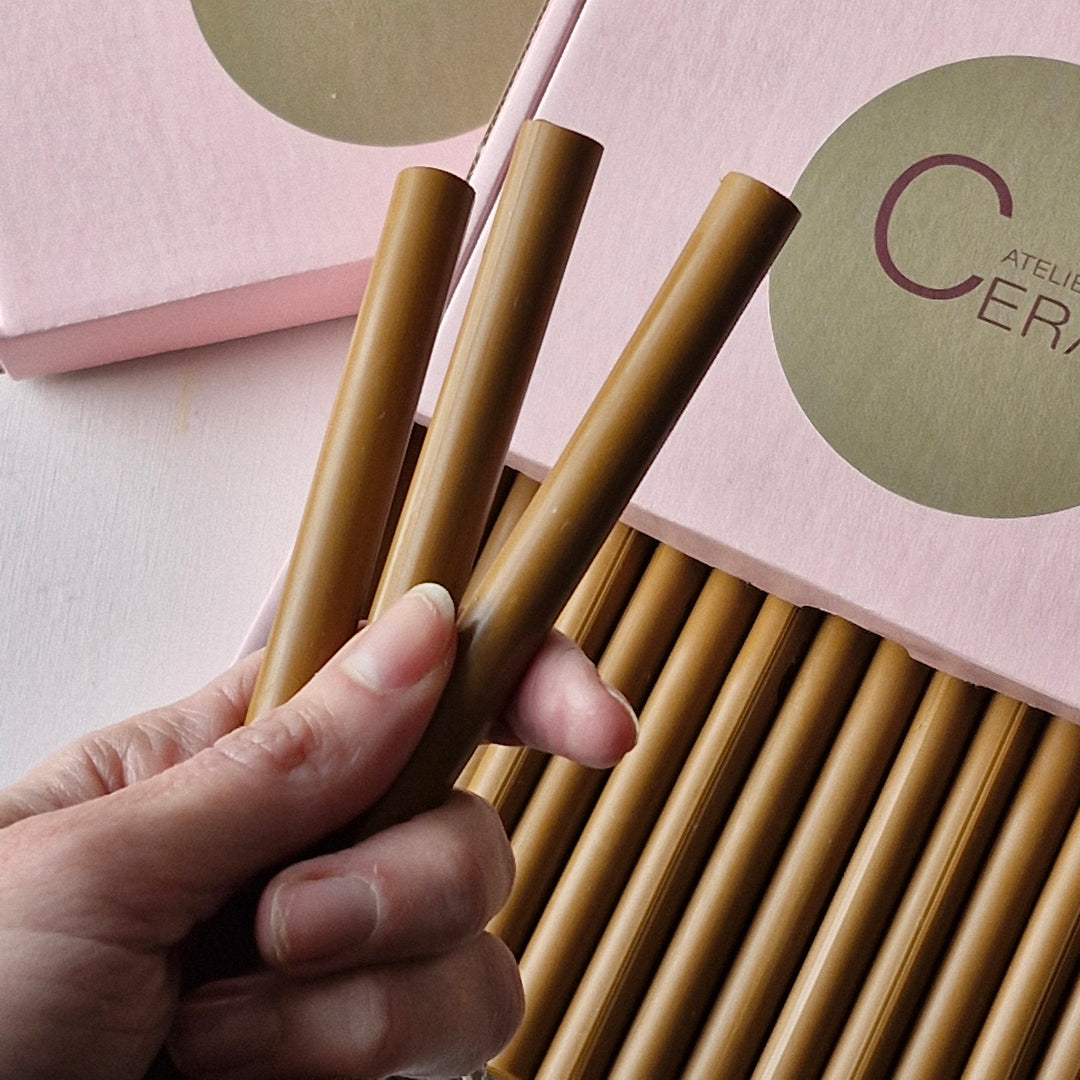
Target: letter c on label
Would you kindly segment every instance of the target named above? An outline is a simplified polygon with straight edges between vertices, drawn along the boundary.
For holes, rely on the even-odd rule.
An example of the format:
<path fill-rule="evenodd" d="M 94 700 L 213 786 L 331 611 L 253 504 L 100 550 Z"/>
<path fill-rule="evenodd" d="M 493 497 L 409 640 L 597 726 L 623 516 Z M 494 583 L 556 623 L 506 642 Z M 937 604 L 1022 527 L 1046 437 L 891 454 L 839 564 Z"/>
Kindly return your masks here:
<path fill-rule="evenodd" d="M 903 289 L 923 298 L 937 300 L 955 299 L 975 289 L 984 280 L 976 274 L 953 286 L 940 288 L 923 285 L 906 276 L 895 264 L 888 247 L 888 229 L 892 214 L 901 195 L 912 182 L 924 173 L 939 166 L 952 165 L 972 170 L 987 179 L 997 192 L 1000 215 L 1007 218 L 1012 216 L 1012 196 L 1003 178 L 989 166 L 970 156 L 959 154 L 936 154 L 924 158 L 907 168 L 890 186 L 880 206 L 875 223 L 874 238 L 877 258 L 888 277 Z"/>

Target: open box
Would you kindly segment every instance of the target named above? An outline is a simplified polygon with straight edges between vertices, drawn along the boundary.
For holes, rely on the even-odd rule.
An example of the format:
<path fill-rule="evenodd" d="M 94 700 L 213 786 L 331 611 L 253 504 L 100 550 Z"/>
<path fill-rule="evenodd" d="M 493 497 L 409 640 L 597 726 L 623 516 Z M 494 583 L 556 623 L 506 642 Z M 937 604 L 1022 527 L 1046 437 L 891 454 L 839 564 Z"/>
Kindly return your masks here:
<path fill-rule="evenodd" d="M 744 171 L 808 202 L 791 244 L 741 322 L 640 488 L 626 520 L 654 536 L 791 601 L 832 611 L 894 640 L 927 663 L 1074 719 L 1080 717 L 1080 562 L 1074 537 L 1080 525 L 1080 428 L 1070 422 L 1078 392 L 1068 330 L 1070 255 L 1080 259 L 1080 228 L 1065 183 L 1078 163 L 1071 119 L 1080 107 L 1080 31 L 1061 4 L 894 3 L 843 9 L 825 2 L 757 4 L 690 0 L 663 17 L 610 0 L 565 0 L 548 5 L 540 41 L 566 40 L 560 55 L 526 63 L 505 100 L 473 173 L 481 204 L 489 206 L 520 121 L 534 115 L 585 132 L 605 145 L 605 153 L 513 443 L 511 464 L 538 477 L 550 466 L 647 305 L 723 172 Z M 430 414 L 481 248 L 478 241 L 450 303 L 421 405 Z M 980 388 L 942 374 L 955 357 L 968 366 L 985 362 L 1021 370 L 1020 382 Z M 935 390 L 903 400 L 882 396 L 878 371 L 910 361 L 908 384 Z M 830 428 L 828 400 L 861 415 L 861 444 Z M 935 438 L 958 412 L 982 443 Z M 805 372 L 834 353 L 848 357 L 816 388 Z M 918 290 L 946 292 L 956 284 L 969 286 L 948 303 Z M 1030 394 L 1036 364 L 1055 371 Z M 887 470 L 902 453 L 912 457 L 908 473 Z M 941 237 L 971 236 L 950 255 Z M 1008 102 L 1013 84 L 1029 97 Z M 885 328 L 865 339 L 870 322 Z"/>

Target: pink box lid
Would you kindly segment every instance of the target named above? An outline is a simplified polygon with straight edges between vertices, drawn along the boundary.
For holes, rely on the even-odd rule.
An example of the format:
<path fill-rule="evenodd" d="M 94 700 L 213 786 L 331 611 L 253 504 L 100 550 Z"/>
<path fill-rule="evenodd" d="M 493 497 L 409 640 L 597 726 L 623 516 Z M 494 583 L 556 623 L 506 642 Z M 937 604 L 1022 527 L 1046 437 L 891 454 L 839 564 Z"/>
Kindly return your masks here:
<path fill-rule="evenodd" d="M 605 144 L 605 154 L 513 443 L 512 463 L 538 477 L 550 467 L 630 334 L 725 171 L 742 170 L 790 193 L 818 149 L 847 118 L 885 90 L 921 72 L 975 57 L 1013 55 L 1080 60 L 1080 26 L 1063 0 L 1046 4 L 923 0 L 855 5 L 785 0 L 767 4 L 689 0 L 665 10 L 618 0 L 557 3 L 569 40 L 550 80 L 537 88 L 520 75 L 477 163 L 488 202 L 518 123 L 533 114 L 584 132 Z M 1014 517 L 975 516 L 928 506 L 896 493 L 854 468 L 822 438 L 801 408 L 782 370 L 772 332 L 768 291 L 760 290 L 638 492 L 626 520 L 663 540 L 797 603 L 817 605 L 892 638 L 929 663 L 1072 718 L 1080 717 L 1080 511 L 1074 507 Z M 451 302 L 421 405 L 430 416 L 475 269 L 476 252 Z"/>
<path fill-rule="evenodd" d="M 0 365 L 14 378 L 82 367 L 354 313 L 395 176 L 401 168 L 419 163 L 466 174 L 491 112 L 459 133 L 412 145 L 362 146 L 306 131 L 259 104 L 228 75 L 204 38 L 194 9 L 223 8 L 210 0 L 166 0 L 144 5 L 115 0 L 42 0 L 8 13 L 0 78 L 4 154 L 0 156 Z M 465 5 L 494 29 L 480 47 L 500 65 L 500 89 L 523 45 L 541 0 L 516 0 L 512 3 Z"/>

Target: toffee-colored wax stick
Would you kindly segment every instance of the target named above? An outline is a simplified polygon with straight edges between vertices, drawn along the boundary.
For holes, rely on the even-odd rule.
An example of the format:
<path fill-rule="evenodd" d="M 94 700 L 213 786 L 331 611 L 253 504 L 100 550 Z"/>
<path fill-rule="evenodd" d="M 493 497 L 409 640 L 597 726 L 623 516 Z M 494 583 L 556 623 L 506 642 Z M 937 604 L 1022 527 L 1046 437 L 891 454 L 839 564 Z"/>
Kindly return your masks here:
<path fill-rule="evenodd" d="M 247 715 L 248 722 L 293 696 L 355 632 L 374 579 L 375 565 L 413 423 L 417 402 L 473 198 L 472 189 L 461 179 L 432 168 L 409 168 L 398 176 L 360 307 L 341 380 L 283 586 L 283 592 Z"/>
<path fill-rule="evenodd" d="M 717 978 L 765 885 L 816 774 L 871 657 L 877 639 L 836 616 L 823 621 L 779 709 L 717 843 L 728 872 L 720 886 L 727 900 L 728 950 L 718 949 L 711 973 Z M 640 861 L 622 895 L 546 1055 L 537 1077 L 608 1077 L 616 1053 L 695 883 L 679 858 L 695 846 L 695 837 L 672 832 L 670 845 L 658 840 Z M 706 810 L 683 824 L 684 830 L 695 829 L 712 815 Z M 686 772 L 693 772 L 697 763 L 687 760 Z"/>
<path fill-rule="evenodd" d="M 1080 974 L 1075 979 L 1069 996 L 1058 1018 L 1053 1035 L 1034 1076 L 1036 1080 L 1077 1080 L 1080 1057 Z"/>
<path fill-rule="evenodd" d="M 385 563 L 415 469 L 425 434 L 425 429 L 420 423 L 414 423 L 409 436 L 398 477 L 397 484 L 391 500 L 386 522 L 373 565 L 373 581 L 369 588 L 369 595 L 373 588 L 373 582 L 378 578 Z M 366 616 L 370 608 L 370 594 L 361 606 L 361 617 Z"/>
<path fill-rule="evenodd" d="M 888 1075 L 943 951 L 1019 777 L 1044 726 L 1045 716 L 999 695 L 990 704 L 969 747 L 911 879 L 865 974 L 858 968 L 860 983 L 854 1003 L 837 1002 L 845 1023 L 823 1074 L 830 1080 L 865 1080 Z M 801 1020 L 789 1037 L 793 1044 L 816 1037 Z M 828 974 L 822 971 L 821 996 L 828 992 Z M 813 1005 L 807 1002 L 807 1013 L 812 1017 Z"/>
<path fill-rule="evenodd" d="M 1080 815 L 1076 815 L 1019 943 L 962 1075 L 967 1080 L 983 1080 L 987 1077 L 1019 1078 L 1031 1076 L 1075 977 L 1080 956 Z M 1073 1064 L 1080 1070 L 1080 1057 Z"/>
<path fill-rule="evenodd" d="M 689 1080 L 720 1075 L 736 1078 L 748 1076 L 825 907 L 901 742 L 916 749 L 928 732 L 946 727 L 961 741 L 957 756 L 978 715 L 978 691 L 939 673 L 935 675 L 913 718 L 902 717 L 891 703 L 878 702 L 870 709 L 857 699 L 840 730 L 804 810 L 714 1002 L 683 1075 Z M 693 906 L 709 903 L 706 890 L 717 877 L 711 868 L 701 878 Z M 704 918 L 705 933 L 693 946 L 705 950 L 718 929 Z M 878 648 L 894 655 L 887 659 L 906 667 L 911 661 L 896 656 L 896 647 L 887 642 Z M 724 1024 L 731 1038 L 723 1038 Z"/>
<path fill-rule="evenodd" d="M 379 804 L 359 824 L 364 835 L 440 803 L 482 736 L 506 706 L 513 691 L 596 552 L 624 510 L 638 484 L 796 222 L 798 212 L 790 201 L 757 181 L 739 174 L 727 175 L 635 333 L 496 560 L 458 612 L 459 648 L 445 691 L 416 750 Z"/>
<path fill-rule="evenodd" d="M 530 120 L 521 127 L 449 363 L 371 608 L 372 617 L 418 582 L 439 581 L 458 603 L 476 561 L 514 428 L 602 152 L 596 141 L 543 120 Z"/>
<path fill-rule="evenodd" d="M 689 668 L 694 684 L 687 699 L 679 702 L 677 681 L 672 681 L 665 666 L 662 709 L 650 698 L 642 717 L 642 741 L 615 772 L 635 763 L 635 755 L 652 733 L 677 754 L 649 756 L 662 806 L 654 803 L 651 814 L 640 812 L 647 834 L 616 839 L 619 850 L 600 853 L 600 844 L 611 837 L 605 822 L 612 808 L 605 809 L 595 828 L 590 822 L 561 877 L 522 956 L 520 968 L 526 996 L 525 1016 L 513 1039 L 494 1061 L 498 1076 L 529 1079 L 539 1067 L 626 880 L 644 864 L 662 876 L 681 835 L 691 843 L 676 860 L 686 886 L 703 861 L 722 818 L 732 804 L 776 710 L 788 678 L 803 659 L 821 615 L 768 596 L 742 639 L 750 613 L 737 600 L 756 606 L 756 597 L 736 597 L 738 635 L 720 635 L 732 666 L 707 663 Z M 702 621 L 678 641 L 676 670 L 686 674 L 685 659 L 710 646 Z M 725 578 L 713 575 L 708 607 L 724 600 Z M 713 701 L 698 696 L 707 687 L 712 688 L 721 683 Z M 688 822 L 700 826 L 688 831 Z"/>
<path fill-rule="evenodd" d="M 691 1049 L 702 1019 L 715 997 L 715 991 L 743 937 L 745 926 L 757 905 L 763 883 L 754 864 L 754 830 L 746 836 L 743 813 L 738 805 L 696 884 L 611 1071 L 612 1078 L 649 1077 L 665 1072 L 675 1075 Z M 930 672 L 896 645 L 880 643 L 844 720 L 844 727 L 857 731 L 870 723 L 881 723 L 882 737 L 895 743 L 916 709 Z M 718 970 L 714 970 L 711 950 L 715 948 Z M 757 776 L 749 790 L 764 783 Z M 750 897 L 741 896 L 745 884 Z"/>
<path fill-rule="evenodd" d="M 712 781 L 711 769 L 722 763 L 727 749 L 700 739 L 687 759 L 676 787 L 612 915 L 550 1047 L 539 1076 L 551 1077 L 563 1069 L 575 1077 L 608 1076 L 621 1042 L 714 844 L 728 845 L 731 878 L 723 883 L 730 907 L 732 940 L 737 940 L 809 788 L 818 761 L 822 759 L 873 650 L 874 639 L 843 620 L 829 616 L 818 627 L 788 690 L 769 717 L 768 730 L 738 794 L 726 791 Z M 718 972 L 727 959 L 720 951 L 705 978 Z"/>
<path fill-rule="evenodd" d="M 489 750 L 494 749 L 494 744 L 480 744 L 466 762 L 455 782 L 455 788 L 468 791 L 471 780 L 480 767 Z"/>
<path fill-rule="evenodd" d="M 523 473 L 514 472 L 512 482 L 482 547 L 473 570 L 472 580 L 483 576 L 520 520 L 539 487 L 539 482 Z"/>
<path fill-rule="evenodd" d="M 512 481 L 482 547 L 473 572 L 474 576 L 481 575 L 491 563 L 500 548 L 516 525 L 539 486 L 539 482 L 522 473 L 517 473 L 507 468 L 512 475 Z M 472 779 L 489 753 L 501 750 L 511 751 L 525 748 L 500 747 L 495 744 L 481 744 L 472 754 L 455 783 L 458 788 L 468 788 Z M 540 764 L 536 767 L 538 772 L 547 755 L 536 754 Z"/>
<path fill-rule="evenodd" d="M 893 1075 L 900 1080 L 940 1080 L 960 1074 L 968 1055 L 1080 799 L 1080 727 L 1056 716 L 1050 720 L 1008 811 Z"/>
<path fill-rule="evenodd" d="M 641 533 L 620 522 L 613 529 L 556 621 L 555 628 L 576 642 L 590 659 L 596 660 L 613 628 L 621 617 L 655 543 Z M 513 830 L 540 777 L 564 759 L 556 758 L 549 763 L 544 755 L 524 747 L 492 746 L 474 776 L 469 788 L 493 804 L 508 832 Z M 600 674 L 629 697 L 631 705 L 635 705 L 633 688 L 626 684 L 620 672 L 608 672 L 602 665 Z M 563 829 L 572 830 L 574 823 L 567 819 L 562 822 Z M 515 885 L 521 878 L 521 863 L 519 859 Z M 656 625 L 654 637 L 664 639 Z M 648 666 L 641 662 L 639 670 Z"/>
<path fill-rule="evenodd" d="M 754 1076 L 793 1080 L 820 1075 L 909 879 L 924 848 L 924 840 L 939 818 L 940 787 L 948 781 L 951 763 L 963 742 L 962 734 L 941 725 L 927 732 L 920 745 L 905 742 L 851 859 L 760 1058 Z M 1030 710 L 1010 698 L 995 696 L 982 716 L 952 788 L 964 781 L 963 773 L 979 766 L 985 778 L 988 765 L 995 773 L 1017 775 L 1041 725 L 1031 722 Z"/>
<path fill-rule="evenodd" d="M 591 769 L 562 758 L 553 758 L 543 773 L 511 838 L 517 871 L 510 898 L 489 926 L 519 956 L 597 797 L 610 773 L 606 770 Z M 599 672 L 625 695 L 639 713 L 662 666 L 705 579 L 708 569 L 701 563 L 667 545 L 658 546 L 600 661 Z M 717 666 L 721 666 L 725 643 L 717 641 L 714 655 Z"/>

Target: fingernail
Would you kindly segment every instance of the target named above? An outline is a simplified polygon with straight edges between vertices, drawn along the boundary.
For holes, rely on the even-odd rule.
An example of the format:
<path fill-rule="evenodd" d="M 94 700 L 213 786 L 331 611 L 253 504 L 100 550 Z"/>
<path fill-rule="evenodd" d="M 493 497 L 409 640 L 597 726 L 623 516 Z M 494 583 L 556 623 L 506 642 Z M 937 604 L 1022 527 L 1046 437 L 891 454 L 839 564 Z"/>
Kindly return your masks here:
<path fill-rule="evenodd" d="M 640 722 L 637 713 L 625 695 L 613 685 L 602 678 L 601 681 L 605 689 L 612 698 L 621 706 L 632 723 L 635 733 L 635 739 L 640 733 Z"/>
<path fill-rule="evenodd" d="M 177 1066 L 185 1073 L 202 1074 L 222 1073 L 272 1056 L 281 1033 L 278 1013 L 268 1002 L 248 992 L 222 988 L 195 993 L 182 1004 L 169 1039 L 169 1051 Z"/>
<path fill-rule="evenodd" d="M 285 966 L 320 959 L 353 948 L 367 939 L 374 930 L 378 919 L 378 897 L 367 880 L 354 876 L 305 880 L 280 886 L 273 896 L 270 916 L 276 957 Z"/>
<path fill-rule="evenodd" d="M 363 685 L 379 694 L 412 686 L 445 657 L 451 640 L 455 612 L 453 600 L 445 588 L 433 583 L 423 583 L 414 587 L 396 601 L 380 616 L 361 630 L 341 660 L 341 670 Z"/>

